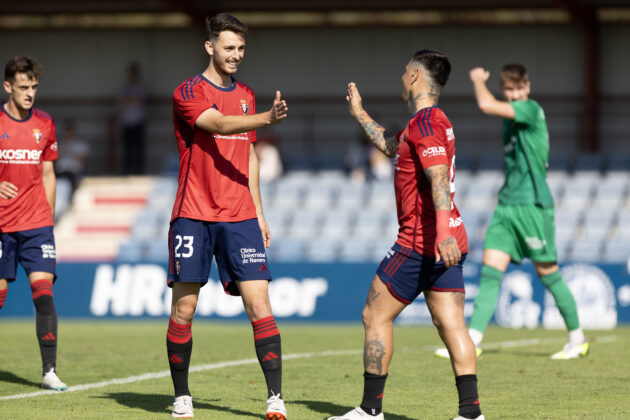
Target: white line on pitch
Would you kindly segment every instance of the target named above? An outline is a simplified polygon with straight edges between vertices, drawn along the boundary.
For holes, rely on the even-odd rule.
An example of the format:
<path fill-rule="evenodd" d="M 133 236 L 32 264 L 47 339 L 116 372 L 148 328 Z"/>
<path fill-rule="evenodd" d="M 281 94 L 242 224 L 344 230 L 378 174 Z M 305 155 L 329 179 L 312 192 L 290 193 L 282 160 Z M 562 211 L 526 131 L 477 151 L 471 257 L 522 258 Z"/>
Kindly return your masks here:
<path fill-rule="evenodd" d="M 96 388 L 142 381 L 152 379 L 157 379 L 170 376 L 170 371 L 161 371 L 122 378 L 74 386 L 70 386 L 66 392 L 62 392 L 49 390 L 18 394 L 6 396 L 1 396 L 0 400 L 7 400 L 27 398 L 53 394 L 60 395 L 69 392 L 73 392 Z M 484 349 L 509 348 L 559 343 L 566 341 L 566 339 L 554 338 L 535 338 L 533 339 L 515 340 L 490 343 L 484 343 Z M 350 350 L 344 350 L 287 354 L 282 356 L 283 360 L 288 360 L 318 357 L 333 356 L 354 355 L 363 353 L 363 349 L 354 349 Z M 196 372 L 219 369 L 226 367 L 253 364 L 258 363 L 258 360 L 254 358 L 246 359 L 193 366 L 190 367 L 189 372 Z M 597 336 L 593 342 L 600 343 L 613 342 L 617 340 L 617 336 Z M 433 351 L 440 346 L 424 346 L 419 348 L 421 351 Z M 406 348 L 396 349 L 396 351 L 410 351 L 415 349 L 407 346 Z"/>

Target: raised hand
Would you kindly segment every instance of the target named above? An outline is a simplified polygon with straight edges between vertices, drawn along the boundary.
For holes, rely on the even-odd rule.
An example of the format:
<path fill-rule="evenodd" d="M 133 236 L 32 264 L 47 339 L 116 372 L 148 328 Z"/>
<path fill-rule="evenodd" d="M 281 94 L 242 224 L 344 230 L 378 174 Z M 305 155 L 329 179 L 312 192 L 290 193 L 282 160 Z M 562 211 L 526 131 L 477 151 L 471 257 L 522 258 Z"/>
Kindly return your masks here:
<path fill-rule="evenodd" d="M 348 95 L 346 96 L 346 100 L 349 105 L 349 111 L 352 116 L 356 118 L 363 110 L 362 103 L 362 99 L 358 90 L 354 82 L 350 82 L 348 85 Z"/>
<path fill-rule="evenodd" d="M 489 71 L 488 71 L 481 67 L 475 67 L 469 73 L 471 81 L 475 82 L 476 81 L 480 81 L 485 82 L 489 79 L 490 75 Z"/>
<path fill-rule="evenodd" d="M 276 90 L 276 96 L 273 103 L 272 107 L 270 111 L 270 120 L 271 124 L 277 124 L 287 117 L 288 107 L 285 100 L 281 99 L 281 92 Z"/>

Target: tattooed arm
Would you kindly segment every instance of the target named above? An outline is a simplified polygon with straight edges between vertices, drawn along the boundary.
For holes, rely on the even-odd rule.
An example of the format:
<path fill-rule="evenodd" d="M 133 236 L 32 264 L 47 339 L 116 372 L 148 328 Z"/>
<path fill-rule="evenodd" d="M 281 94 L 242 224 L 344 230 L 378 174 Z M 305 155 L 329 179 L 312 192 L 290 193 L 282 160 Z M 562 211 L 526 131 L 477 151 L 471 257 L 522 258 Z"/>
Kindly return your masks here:
<path fill-rule="evenodd" d="M 395 134 L 387 130 L 373 120 L 362 107 L 362 99 L 354 82 L 348 84 L 348 95 L 346 99 L 349 104 L 349 112 L 359 123 L 369 139 L 374 145 L 386 155 L 390 157 L 394 157 L 398 147 L 398 143 Z"/>
<path fill-rule="evenodd" d="M 451 199 L 449 180 L 448 176 L 449 174 L 447 165 L 442 164 L 429 167 L 424 172 L 431 184 L 433 202 L 436 213 L 436 228 L 437 232 L 436 243 L 436 261 L 442 258 L 447 268 L 456 265 L 461 257 L 461 252 L 454 236 L 450 233 L 450 229 L 449 225 L 450 221 Z"/>

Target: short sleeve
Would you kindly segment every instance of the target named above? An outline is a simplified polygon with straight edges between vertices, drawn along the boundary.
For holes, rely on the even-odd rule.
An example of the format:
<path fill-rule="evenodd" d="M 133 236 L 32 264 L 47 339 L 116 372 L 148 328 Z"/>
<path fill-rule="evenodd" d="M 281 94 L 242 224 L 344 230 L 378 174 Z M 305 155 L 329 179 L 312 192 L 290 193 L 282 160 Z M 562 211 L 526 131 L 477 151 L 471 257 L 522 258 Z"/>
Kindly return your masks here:
<path fill-rule="evenodd" d="M 417 155 L 418 154 L 421 165 L 424 170 L 432 166 L 443 164 L 448 165 L 449 164 L 446 151 L 446 148 L 442 140 L 436 136 L 430 136 L 422 139 L 414 144 Z"/>
<path fill-rule="evenodd" d="M 42 161 L 55 161 L 58 157 L 58 143 L 56 138 L 55 127 L 54 121 L 50 120 L 50 127 L 45 149 L 43 151 L 42 157 Z"/>
<path fill-rule="evenodd" d="M 533 125 L 540 119 L 542 112 L 541 108 L 535 101 L 529 100 L 527 101 L 514 101 L 510 103 L 514 110 L 515 114 L 514 122 L 529 125 Z"/>
<path fill-rule="evenodd" d="M 199 88 L 195 85 L 189 88 L 186 82 L 175 90 L 173 97 L 173 107 L 175 115 L 182 119 L 184 122 L 192 128 L 194 128 L 197 119 L 202 113 L 213 106 L 205 97 Z"/>

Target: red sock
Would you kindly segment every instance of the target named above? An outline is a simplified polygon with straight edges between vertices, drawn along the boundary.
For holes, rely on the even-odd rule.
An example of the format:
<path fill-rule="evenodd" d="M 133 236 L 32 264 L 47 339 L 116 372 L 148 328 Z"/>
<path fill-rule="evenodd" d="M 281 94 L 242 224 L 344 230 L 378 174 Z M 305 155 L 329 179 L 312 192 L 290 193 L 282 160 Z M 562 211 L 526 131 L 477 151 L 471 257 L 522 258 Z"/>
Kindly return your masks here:
<path fill-rule="evenodd" d="M 5 302 L 8 291 L 8 289 L 3 289 L 5 290 L 0 290 L 0 308 L 2 308 Z"/>

